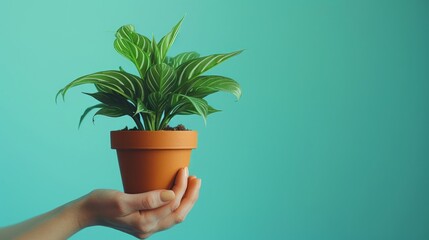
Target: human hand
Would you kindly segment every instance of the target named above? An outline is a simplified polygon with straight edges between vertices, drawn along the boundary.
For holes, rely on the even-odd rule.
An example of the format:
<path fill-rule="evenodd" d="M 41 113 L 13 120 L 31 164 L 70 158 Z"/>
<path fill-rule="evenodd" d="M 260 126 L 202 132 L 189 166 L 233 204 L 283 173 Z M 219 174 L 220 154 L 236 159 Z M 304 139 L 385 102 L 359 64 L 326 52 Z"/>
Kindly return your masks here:
<path fill-rule="evenodd" d="M 201 185 L 201 180 L 193 176 L 189 177 L 188 169 L 184 168 L 179 171 L 176 177 L 174 186 L 172 190 L 157 190 L 139 194 L 128 194 L 112 190 L 96 190 L 85 196 L 78 202 L 79 210 L 78 220 L 81 228 L 94 225 L 101 225 L 113 228 L 127 233 L 141 239 L 147 238 L 156 232 L 164 230 L 184 220 L 198 198 L 199 192 Z"/>

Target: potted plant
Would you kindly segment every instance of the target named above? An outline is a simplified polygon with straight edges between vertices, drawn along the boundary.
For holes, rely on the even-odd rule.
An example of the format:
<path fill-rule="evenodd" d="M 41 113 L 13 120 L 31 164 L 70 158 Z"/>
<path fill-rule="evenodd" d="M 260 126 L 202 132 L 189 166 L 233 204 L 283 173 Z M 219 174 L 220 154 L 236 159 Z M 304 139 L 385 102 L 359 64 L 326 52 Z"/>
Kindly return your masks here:
<path fill-rule="evenodd" d="M 125 25 L 119 28 L 115 34 L 114 49 L 133 63 L 137 70 L 137 74 L 130 73 L 123 69 L 102 71 L 86 75 L 78 78 L 68 84 L 57 93 L 56 100 L 60 94 L 63 98 L 70 88 L 84 84 L 93 84 L 97 91 L 93 93 L 84 93 L 101 102 L 93 106 L 87 108 L 80 117 L 79 126 L 87 115 L 93 110 L 97 110 L 93 116 L 100 115 L 111 117 L 130 116 L 137 125 L 131 129 L 126 128 L 119 131 L 111 131 L 111 147 L 117 150 L 118 157 L 124 189 L 128 193 L 138 193 L 158 189 L 168 189 L 172 187 L 176 172 L 180 169 L 189 165 L 191 150 L 197 147 L 197 132 L 185 129 L 183 125 L 173 128 L 168 125 L 171 119 L 177 115 L 187 115 L 196 114 L 201 116 L 205 122 L 208 115 L 219 111 L 208 104 L 205 99 L 208 95 L 221 91 L 231 93 L 239 99 L 241 95 L 241 90 L 239 84 L 231 78 L 214 75 L 201 75 L 226 60 L 241 53 L 240 51 L 223 54 L 216 54 L 201 57 L 197 52 L 185 52 L 173 57 L 168 57 L 167 53 L 175 40 L 183 19 L 157 43 L 154 37 L 150 39 L 136 32 L 132 25 Z"/>

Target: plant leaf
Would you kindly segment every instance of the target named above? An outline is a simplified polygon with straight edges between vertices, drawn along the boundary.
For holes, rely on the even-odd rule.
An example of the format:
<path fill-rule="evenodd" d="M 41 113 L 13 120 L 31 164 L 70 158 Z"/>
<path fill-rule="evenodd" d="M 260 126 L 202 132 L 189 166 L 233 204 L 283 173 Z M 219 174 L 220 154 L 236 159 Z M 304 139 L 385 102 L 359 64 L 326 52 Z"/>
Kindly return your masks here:
<path fill-rule="evenodd" d="M 149 109 L 155 112 L 162 112 L 166 108 L 167 102 L 167 95 L 165 95 L 159 92 L 151 92 L 148 97 L 148 101 Z"/>
<path fill-rule="evenodd" d="M 172 57 L 168 57 L 168 56 L 164 59 L 164 63 L 165 63 L 173 67 L 174 62 Z"/>
<path fill-rule="evenodd" d="M 97 89 L 101 89 L 105 92 L 109 91 L 110 92 L 114 92 L 124 97 L 129 100 L 134 101 L 138 98 L 142 98 L 143 92 L 142 80 L 137 76 L 119 71 L 113 70 L 108 71 L 104 71 L 91 74 L 78 78 L 67 85 L 57 93 L 56 99 L 61 94 L 63 98 L 69 89 L 76 86 L 84 84 L 96 84 Z"/>
<path fill-rule="evenodd" d="M 198 58 L 186 62 L 182 64 L 177 68 L 178 80 L 178 84 L 180 85 L 189 81 L 207 71 L 213 67 L 228 59 L 241 53 L 243 51 L 238 51 L 225 54 L 216 54 Z"/>
<path fill-rule="evenodd" d="M 209 106 L 206 100 L 199 98 L 192 97 L 181 94 L 176 94 L 175 93 L 174 98 L 178 99 L 178 102 L 176 102 L 176 106 L 173 109 L 173 114 L 171 115 L 178 115 L 182 114 L 184 115 L 192 113 L 192 114 L 196 114 L 202 116 L 205 124 L 206 124 L 206 119 L 208 115 L 209 107 Z"/>
<path fill-rule="evenodd" d="M 218 112 L 221 112 L 223 110 L 216 109 L 209 105 L 208 106 L 208 115 Z"/>
<path fill-rule="evenodd" d="M 125 111 L 130 115 L 134 116 L 142 112 L 149 113 L 153 113 L 152 111 L 148 110 L 141 99 L 137 99 L 136 104 L 136 106 L 135 106 L 121 96 L 119 95 L 108 93 L 101 92 L 97 92 L 95 93 L 83 93 L 95 98 L 95 99 L 108 106 L 121 108 Z"/>
<path fill-rule="evenodd" d="M 124 38 L 117 38 L 114 42 L 114 47 L 118 53 L 119 53 L 134 63 L 141 77 L 144 78 L 145 74 L 150 65 L 150 59 L 148 55 L 142 50 L 137 46 L 130 41 Z"/>
<path fill-rule="evenodd" d="M 98 92 L 113 93 L 114 93 L 113 91 L 108 88 L 104 87 L 103 86 L 96 83 L 96 84 L 93 85 L 96 87 L 96 88 Z"/>
<path fill-rule="evenodd" d="M 124 25 L 117 30 L 116 34 L 115 34 L 117 38 L 127 39 L 128 40 L 137 46 L 142 50 L 148 54 L 150 53 L 151 49 L 151 44 L 150 40 L 146 37 L 135 32 L 135 29 L 133 25 Z"/>
<path fill-rule="evenodd" d="M 161 57 L 161 54 L 158 46 L 154 37 L 153 35 L 152 41 L 152 45 L 151 60 L 153 65 L 162 63 L 163 61 Z"/>
<path fill-rule="evenodd" d="M 138 98 L 137 103 L 137 107 L 135 113 L 132 115 L 135 116 L 140 113 L 147 113 L 151 115 L 154 115 L 154 112 L 150 110 L 148 110 L 148 109 L 140 98 L 139 100 Z"/>
<path fill-rule="evenodd" d="M 171 31 L 162 38 L 158 44 L 158 48 L 159 48 L 161 62 L 164 61 L 165 58 L 170 47 L 171 47 L 175 40 L 181 25 L 184 18 L 182 18 L 172 29 Z"/>
<path fill-rule="evenodd" d="M 118 107 L 104 105 L 102 108 L 95 113 L 92 120 L 95 121 L 95 116 L 100 115 L 106 116 L 109 117 L 119 117 L 127 115 L 130 115 L 130 113 L 123 109 Z"/>
<path fill-rule="evenodd" d="M 175 69 L 176 68 L 180 65 L 188 61 L 199 57 L 200 55 L 196 52 L 185 52 L 180 54 L 179 54 L 172 58 L 172 65 Z"/>
<path fill-rule="evenodd" d="M 177 115 L 191 115 L 196 114 L 194 115 L 199 115 L 199 113 L 192 107 L 194 106 L 183 106 L 181 112 L 177 113 Z M 217 109 L 216 109 L 209 105 L 208 106 L 208 110 L 207 115 L 213 114 L 214 113 L 222 111 Z"/>
<path fill-rule="evenodd" d="M 220 91 L 228 92 L 234 95 L 238 101 L 241 96 L 241 92 L 240 85 L 233 79 L 221 76 L 217 76 L 213 75 L 214 76 L 200 76 L 191 81 L 183 88 L 186 95 L 194 97 L 203 98 L 210 94 Z"/>
<path fill-rule="evenodd" d="M 131 106 L 131 110 L 133 108 L 131 103 L 126 100 L 123 96 L 112 93 L 100 92 L 90 93 L 82 92 L 87 95 L 88 95 L 105 104 L 111 106 L 122 106 L 126 108 L 130 108 L 128 107 Z"/>
<path fill-rule="evenodd" d="M 78 127 L 79 130 L 80 127 L 82 122 L 89 112 L 93 110 L 93 109 L 100 108 L 101 108 L 105 105 L 103 104 L 98 104 L 87 108 L 81 116 L 80 119 Z"/>
<path fill-rule="evenodd" d="M 146 77 L 146 81 L 147 87 L 150 92 L 159 92 L 162 94 L 166 94 L 172 91 L 172 89 L 176 87 L 176 73 L 174 69 L 172 67 L 165 63 L 160 63 L 162 64 L 157 64 L 152 66 L 148 71 Z"/>

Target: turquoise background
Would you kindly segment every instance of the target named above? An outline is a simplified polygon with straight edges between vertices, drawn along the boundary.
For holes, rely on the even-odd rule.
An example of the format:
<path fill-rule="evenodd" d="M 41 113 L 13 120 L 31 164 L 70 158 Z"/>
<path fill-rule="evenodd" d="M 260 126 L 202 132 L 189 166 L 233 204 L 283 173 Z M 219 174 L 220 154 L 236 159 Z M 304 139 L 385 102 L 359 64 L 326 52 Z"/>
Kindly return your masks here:
<path fill-rule="evenodd" d="M 0 226 L 11 224 L 44 212 L 97 188 L 122 189 L 115 153 L 109 146 L 109 131 L 133 125 L 129 119 L 97 118 L 94 126 L 88 118 L 79 131 L 77 125 L 81 112 L 95 101 L 79 92 L 93 89 L 85 87 L 71 91 L 65 102 L 54 103 L 54 97 L 57 91 L 76 77 L 99 70 L 116 69 L 120 65 L 130 70 L 132 66 L 113 50 L 114 31 L 121 25 L 133 23 L 139 32 L 160 38 L 186 13 L 186 18 L 171 54 L 192 50 L 205 54 L 247 49 L 243 54 L 228 61 L 210 72 L 232 77 L 242 84 L 243 98 L 237 103 L 231 95 L 221 94 L 209 98 L 212 104 L 224 112 L 210 116 L 206 128 L 199 117 L 178 118 L 173 121 L 199 131 L 199 148 L 192 153 L 191 173 L 203 179 L 203 184 L 199 201 L 184 223 L 169 230 L 153 235 L 155 239 L 429 239 L 429 27 L 429 3 L 423 0 L 385 1 L 362 0 L 358 1 L 274 1 L 225 0 L 209 1 L 115 1 L 3 0 L 0 9 L 0 65 L 1 69 L 0 92 Z M 91 227 L 75 235 L 72 239 L 134 239 L 128 235 L 104 227 Z"/>

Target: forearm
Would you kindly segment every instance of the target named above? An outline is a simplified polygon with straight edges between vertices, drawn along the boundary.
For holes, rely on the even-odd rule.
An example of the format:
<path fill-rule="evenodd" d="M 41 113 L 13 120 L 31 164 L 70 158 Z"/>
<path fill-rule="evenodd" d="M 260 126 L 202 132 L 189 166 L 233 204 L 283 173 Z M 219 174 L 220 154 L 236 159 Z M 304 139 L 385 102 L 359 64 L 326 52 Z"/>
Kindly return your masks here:
<path fill-rule="evenodd" d="M 101 225 L 117 229 L 141 239 L 146 238 L 155 233 L 166 229 L 184 220 L 196 201 L 198 197 L 201 181 L 192 175 L 190 178 L 187 168 L 180 170 L 177 176 L 172 190 L 156 190 L 148 192 L 136 194 L 128 194 L 113 190 L 95 190 L 81 198 L 57 208 L 49 212 L 20 223 L 4 228 L 0 228 L 0 240 L 63 240 L 68 238 L 78 231 L 88 226 Z"/>
<path fill-rule="evenodd" d="M 66 239 L 84 227 L 79 225 L 79 215 L 81 200 L 79 199 L 66 204 L 51 211 L 28 220 L 5 228 L 0 228 L 0 239 L 23 240 L 31 239 L 34 240 L 55 240 Z"/>

